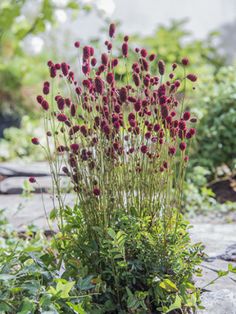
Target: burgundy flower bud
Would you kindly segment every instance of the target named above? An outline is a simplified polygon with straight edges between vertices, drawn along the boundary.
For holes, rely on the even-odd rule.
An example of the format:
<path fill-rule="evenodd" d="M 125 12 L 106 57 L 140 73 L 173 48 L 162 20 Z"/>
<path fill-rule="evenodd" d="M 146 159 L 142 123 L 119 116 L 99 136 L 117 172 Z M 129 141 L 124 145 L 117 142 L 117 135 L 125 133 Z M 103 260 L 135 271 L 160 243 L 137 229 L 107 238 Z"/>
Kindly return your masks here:
<path fill-rule="evenodd" d="M 184 159 L 185 162 L 187 163 L 189 160 L 189 156 L 185 156 Z"/>
<path fill-rule="evenodd" d="M 139 112 L 141 108 L 141 104 L 140 100 L 137 100 L 134 104 L 134 108 L 136 112 Z"/>
<path fill-rule="evenodd" d="M 64 62 L 62 63 L 61 64 L 61 69 L 64 76 L 67 76 L 68 74 L 69 69 L 67 64 Z"/>
<path fill-rule="evenodd" d="M 104 91 L 104 87 L 103 80 L 99 77 L 97 76 L 94 81 L 95 85 L 95 89 L 98 94 L 102 95 Z"/>
<path fill-rule="evenodd" d="M 140 49 L 139 48 L 135 48 L 135 52 L 138 53 L 139 53 Z"/>
<path fill-rule="evenodd" d="M 97 60 L 94 56 L 91 60 L 91 64 L 93 67 L 97 64 Z"/>
<path fill-rule="evenodd" d="M 149 61 L 151 62 L 155 60 L 156 59 L 156 55 L 155 54 L 151 54 L 149 57 Z"/>
<path fill-rule="evenodd" d="M 116 28 L 114 23 L 111 23 L 109 27 L 109 36 L 110 38 L 114 37 L 115 32 Z"/>
<path fill-rule="evenodd" d="M 145 86 L 148 87 L 150 82 L 150 78 L 147 76 L 145 76 L 143 80 Z"/>
<path fill-rule="evenodd" d="M 180 150 L 182 151 L 186 150 L 187 144 L 185 142 L 181 142 L 179 145 Z"/>
<path fill-rule="evenodd" d="M 54 65 L 52 61 L 50 59 L 47 63 L 48 66 L 51 67 Z"/>
<path fill-rule="evenodd" d="M 177 89 L 181 84 L 182 83 L 178 80 L 177 79 L 174 83 L 174 85 Z"/>
<path fill-rule="evenodd" d="M 58 63 L 56 63 L 55 66 L 56 70 L 60 70 L 61 69 L 61 65 Z"/>
<path fill-rule="evenodd" d="M 41 104 L 42 108 L 47 111 L 49 109 L 49 105 L 47 101 L 45 100 L 43 100 Z"/>
<path fill-rule="evenodd" d="M 161 84 L 158 89 L 158 96 L 159 98 L 164 95 L 166 94 L 166 88 L 164 84 Z"/>
<path fill-rule="evenodd" d="M 175 155 L 176 151 L 176 148 L 174 146 L 170 146 L 168 149 L 168 154 L 171 156 Z"/>
<path fill-rule="evenodd" d="M 90 89 L 92 84 L 91 83 L 89 79 L 84 80 L 82 82 L 83 86 L 89 89 Z"/>
<path fill-rule="evenodd" d="M 99 195 L 100 197 L 100 189 L 96 187 L 93 189 L 93 194 L 98 197 Z"/>
<path fill-rule="evenodd" d="M 90 68 L 89 63 L 84 63 L 82 66 L 82 71 L 84 75 L 88 75 L 90 72 Z"/>
<path fill-rule="evenodd" d="M 186 133 L 186 138 L 189 139 L 193 138 L 192 137 L 191 133 L 189 132 Z"/>
<path fill-rule="evenodd" d="M 189 132 L 193 137 L 196 133 L 196 129 L 194 128 L 190 128 L 189 131 Z"/>
<path fill-rule="evenodd" d="M 36 178 L 34 177 L 29 177 L 29 182 L 32 183 L 36 183 Z"/>
<path fill-rule="evenodd" d="M 36 98 L 38 103 L 41 104 L 43 100 L 43 97 L 40 95 L 38 95 L 37 98 Z"/>
<path fill-rule="evenodd" d="M 148 150 L 148 147 L 146 145 L 142 145 L 141 148 L 141 152 L 144 154 L 146 154 Z"/>
<path fill-rule="evenodd" d="M 186 122 L 182 120 L 180 121 L 179 122 L 179 129 L 182 130 L 186 130 Z"/>
<path fill-rule="evenodd" d="M 126 42 L 125 41 L 122 45 L 122 53 L 125 58 L 128 57 L 128 43 Z"/>
<path fill-rule="evenodd" d="M 168 109 L 167 105 L 163 105 L 162 107 L 161 105 L 161 114 L 163 119 L 166 119 L 168 115 Z"/>
<path fill-rule="evenodd" d="M 70 108 L 70 112 L 72 117 L 74 117 L 76 114 L 76 108 L 75 104 L 72 104 Z"/>
<path fill-rule="evenodd" d="M 73 153 L 76 154 L 77 153 L 79 149 L 79 145 L 76 143 L 74 143 L 70 145 L 70 147 Z"/>
<path fill-rule="evenodd" d="M 136 98 L 132 96 L 128 96 L 128 101 L 132 103 L 135 103 L 136 102 Z"/>
<path fill-rule="evenodd" d="M 122 103 L 127 101 L 128 94 L 127 93 L 127 89 L 124 87 L 122 87 L 119 91 L 119 93 L 120 99 Z"/>
<path fill-rule="evenodd" d="M 82 90 L 81 87 L 77 87 L 75 90 L 77 95 L 80 96 L 82 94 Z"/>
<path fill-rule="evenodd" d="M 58 121 L 63 122 L 67 121 L 67 116 L 66 115 L 61 113 L 62 114 L 58 114 L 57 117 Z"/>
<path fill-rule="evenodd" d="M 120 124 L 119 121 L 115 121 L 113 124 L 115 129 L 119 130 L 118 129 L 120 128 Z"/>
<path fill-rule="evenodd" d="M 187 75 L 187 79 L 188 79 L 193 82 L 196 82 L 197 80 L 197 76 L 194 74 L 189 74 Z"/>
<path fill-rule="evenodd" d="M 173 63 L 172 66 L 173 71 L 177 68 L 177 64 L 175 63 Z"/>
<path fill-rule="evenodd" d="M 138 87 L 140 84 L 140 78 L 138 74 L 134 73 L 133 72 L 132 78 L 133 76 L 133 80 L 136 86 Z"/>
<path fill-rule="evenodd" d="M 90 56 L 91 58 L 94 54 L 94 48 L 91 46 L 89 47 L 90 51 Z"/>
<path fill-rule="evenodd" d="M 114 81 L 114 76 L 112 72 L 109 72 L 106 77 L 107 83 L 111 85 Z"/>
<path fill-rule="evenodd" d="M 163 60 L 159 60 L 158 63 L 158 67 L 160 75 L 164 75 L 165 71 L 165 64 Z"/>
<path fill-rule="evenodd" d="M 124 36 L 124 41 L 127 42 L 129 41 L 129 36 L 127 35 Z"/>
<path fill-rule="evenodd" d="M 75 48 L 79 48 L 80 46 L 80 42 L 78 41 L 77 40 L 74 44 Z"/>
<path fill-rule="evenodd" d="M 69 172 L 68 168 L 64 166 L 63 168 L 62 166 L 62 171 L 66 174 L 67 174 L 68 176 Z"/>
<path fill-rule="evenodd" d="M 116 58 L 114 59 L 113 59 L 111 64 L 113 69 L 115 67 L 118 65 L 118 59 Z"/>
<path fill-rule="evenodd" d="M 183 118 L 186 122 L 187 121 L 190 119 L 190 112 L 186 111 L 185 113 L 184 111 Z"/>
<path fill-rule="evenodd" d="M 85 125 L 82 125 L 80 128 L 81 133 L 86 137 L 88 133 L 87 129 Z"/>
<path fill-rule="evenodd" d="M 142 70 L 146 71 L 146 73 L 149 69 L 149 64 L 146 59 L 142 58 L 139 60 L 141 65 Z"/>
<path fill-rule="evenodd" d="M 78 125 L 76 125 L 72 127 L 69 131 L 69 135 L 71 136 L 78 132 L 80 130 L 80 126 Z"/>
<path fill-rule="evenodd" d="M 146 48 L 145 50 L 144 48 L 140 50 L 140 53 L 143 58 L 146 58 L 148 53 L 147 54 Z"/>
<path fill-rule="evenodd" d="M 184 57 L 181 61 L 184 66 L 187 66 L 189 63 L 189 59 L 186 57 Z"/>
<path fill-rule="evenodd" d="M 89 46 L 85 46 L 83 49 L 83 60 L 88 60 L 90 57 L 90 47 Z"/>
<path fill-rule="evenodd" d="M 61 145 L 57 147 L 57 150 L 59 153 L 63 153 L 65 151 L 65 147 L 62 145 Z"/>
<path fill-rule="evenodd" d="M 49 93 L 49 86 L 44 86 L 43 89 L 43 93 L 46 95 L 50 94 Z"/>
<path fill-rule="evenodd" d="M 154 127 L 154 131 L 157 132 L 160 130 L 160 124 L 155 124 Z"/>
<path fill-rule="evenodd" d="M 61 97 L 60 96 L 57 100 L 57 105 L 59 110 L 63 110 L 65 105 L 65 100 Z"/>
<path fill-rule="evenodd" d="M 174 78 L 174 74 L 172 73 L 170 73 L 169 76 L 170 79 L 173 79 Z"/>
<path fill-rule="evenodd" d="M 40 143 L 38 138 L 35 137 L 31 139 L 32 144 L 37 145 L 41 144 Z"/>
<path fill-rule="evenodd" d="M 166 104 L 167 100 L 167 97 L 164 95 L 160 97 L 159 102 L 161 106 L 165 104 Z"/>
<path fill-rule="evenodd" d="M 55 78 L 56 76 L 56 69 L 53 65 L 50 69 L 50 76 L 51 78 Z"/>
<path fill-rule="evenodd" d="M 130 126 L 132 127 L 136 127 L 136 121 L 134 119 L 130 119 L 129 122 Z"/>
<path fill-rule="evenodd" d="M 106 53 L 102 53 L 101 57 L 101 61 L 104 66 L 107 66 L 108 64 L 108 55 Z"/>
<path fill-rule="evenodd" d="M 168 162 L 166 161 L 163 162 L 163 166 L 166 170 L 168 167 Z"/>
<path fill-rule="evenodd" d="M 145 137 L 146 139 L 150 139 L 151 137 L 151 131 L 150 133 L 149 131 L 145 133 Z"/>

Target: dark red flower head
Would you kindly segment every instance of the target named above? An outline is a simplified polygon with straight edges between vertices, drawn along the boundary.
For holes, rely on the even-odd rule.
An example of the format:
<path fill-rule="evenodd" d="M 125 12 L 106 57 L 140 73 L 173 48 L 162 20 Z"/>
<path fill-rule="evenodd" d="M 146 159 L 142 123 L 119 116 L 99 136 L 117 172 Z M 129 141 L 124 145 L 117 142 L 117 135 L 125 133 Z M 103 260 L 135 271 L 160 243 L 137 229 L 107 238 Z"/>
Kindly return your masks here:
<path fill-rule="evenodd" d="M 29 177 L 29 182 L 32 183 L 36 183 L 36 178 L 34 177 Z"/>
<path fill-rule="evenodd" d="M 75 47 L 78 48 L 80 47 L 80 42 L 78 41 L 77 40 L 74 44 Z"/>
<path fill-rule="evenodd" d="M 197 80 L 197 76 L 194 74 L 189 74 L 187 75 L 187 79 L 188 79 L 193 82 L 196 82 Z"/>
<path fill-rule="evenodd" d="M 96 196 L 100 196 L 100 189 L 96 187 L 93 189 L 93 194 Z"/>
<path fill-rule="evenodd" d="M 184 57 L 181 61 L 184 66 L 187 66 L 189 63 L 189 59 L 186 57 Z"/>
<path fill-rule="evenodd" d="M 126 42 L 125 41 L 122 45 L 122 53 L 125 58 L 128 57 L 128 43 Z"/>
<path fill-rule="evenodd" d="M 37 145 L 41 144 L 40 143 L 38 138 L 35 137 L 31 139 L 32 144 Z"/>
<path fill-rule="evenodd" d="M 111 23 L 109 27 L 109 34 L 110 38 L 114 37 L 115 32 L 116 28 L 114 23 Z"/>
<path fill-rule="evenodd" d="M 182 151 L 186 150 L 187 144 L 185 142 L 181 142 L 179 145 L 180 150 Z"/>
<path fill-rule="evenodd" d="M 165 64 L 163 60 L 159 60 L 158 63 L 158 67 L 160 75 L 164 75 L 165 71 Z"/>

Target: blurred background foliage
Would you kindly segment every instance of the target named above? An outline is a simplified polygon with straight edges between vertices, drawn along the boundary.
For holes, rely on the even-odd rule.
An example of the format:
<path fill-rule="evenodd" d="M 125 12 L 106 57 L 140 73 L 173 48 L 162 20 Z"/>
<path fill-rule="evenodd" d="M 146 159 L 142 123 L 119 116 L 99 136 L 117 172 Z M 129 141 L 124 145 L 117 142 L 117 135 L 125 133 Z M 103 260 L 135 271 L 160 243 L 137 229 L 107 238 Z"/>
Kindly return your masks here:
<path fill-rule="evenodd" d="M 216 196 L 208 185 L 210 180 L 217 177 L 219 167 L 226 166 L 228 170 L 226 175 L 235 176 L 236 159 L 236 84 L 235 67 L 226 65 L 227 60 L 220 52 L 216 44 L 219 32 L 212 32 L 203 40 L 195 39 L 188 29 L 187 20 L 172 20 L 168 26 L 159 25 L 151 36 L 142 36 L 135 34 L 130 36 L 130 44 L 134 49 L 136 46 L 148 48 L 149 53 L 156 53 L 159 59 L 163 59 L 169 68 L 173 62 L 181 60 L 183 56 L 188 56 L 190 60 L 189 72 L 196 72 L 200 78 L 196 91 L 191 92 L 191 98 L 187 96 L 187 104 L 198 118 L 198 135 L 193 147 L 190 168 L 191 173 L 186 189 L 186 206 L 188 211 L 214 208 L 219 211 L 231 211 L 234 206 L 230 204 L 219 204 L 216 200 Z M 29 20 L 24 14 L 24 8 L 30 0 L 1 0 L 0 5 L 0 146 L 0 161 L 6 161 L 21 158 L 39 160 L 45 158 L 30 144 L 30 137 L 42 134 L 42 127 L 36 104 L 35 97 L 40 90 L 42 81 L 47 78 L 48 71 L 45 65 L 48 59 L 60 60 L 61 54 L 53 47 L 49 49 L 43 49 L 39 54 L 29 53 L 26 48 L 27 43 L 26 38 L 36 34 L 43 34 L 49 28 L 55 28 L 58 22 L 55 12 L 58 8 L 75 18 L 80 11 L 88 12 L 95 10 L 94 6 L 78 1 L 68 1 L 63 5 L 53 0 L 43 0 L 38 2 L 38 14 Z M 99 37 L 90 41 L 95 47 L 99 41 L 103 42 L 109 21 L 105 19 Z M 124 79 L 125 66 L 119 66 L 119 78 Z M 69 59 L 76 71 L 76 57 L 70 54 Z M 124 34 L 119 33 L 117 37 L 121 47 Z M 130 64 L 135 56 L 131 53 Z M 195 178 L 201 178 L 197 183 Z"/>

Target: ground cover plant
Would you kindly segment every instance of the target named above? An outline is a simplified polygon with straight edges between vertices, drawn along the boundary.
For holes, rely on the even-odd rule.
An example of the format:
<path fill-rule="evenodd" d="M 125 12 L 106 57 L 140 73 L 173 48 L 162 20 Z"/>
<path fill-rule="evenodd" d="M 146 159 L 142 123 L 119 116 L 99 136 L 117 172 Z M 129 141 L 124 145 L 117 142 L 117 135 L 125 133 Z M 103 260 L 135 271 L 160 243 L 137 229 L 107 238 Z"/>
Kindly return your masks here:
<path fill-rule="evenodd" d="M 187 151 L 196 132 L 194 126 L 197 119 L 184 109 L 185 97 L 178 94 L 179 88 L 185 90 L 187 84 L 194 84 L 197 80 L 197 75 L 188 72 L 189 59 L 185 57 L 180 60 L 180 64 L 174 63 L 168 71 L 163 60 L 157 59 L 157 67 L 151 65 L 158 56 L 149 53 L 143 48 L 135 48 L 137 59 L 130 68 L 127 61 L 129 56 L 129 37 L 125 36 L 121 49 L 117 49 L 114 44 L 115 25 L 111 24 L 109 30 L 110 39 L 105 42 L 106 51 L 99 57 L 91 46 L 80 47 L 80 42 L 75 43 L 81 66 L 82 79 L 79 83 L 70 67 L 66 62 L 58 63 L 48 62 L 51 80 L 43 83 L 43 95 L 37 96 L 37 101 L 42 108 L 47 142 L 45 147 L 39 138 L 32 138 L 32 144 L 41 146 L 48 158 L 50 165 L 59 207 L 52 212 L 51 217 L 57 219 L 59 231 L 55 239 L 60 261 L 65 266 L 65 273 L 76 282 L 82 272 L 84 276 L 90 276 L 92 281 L 98 285 L 98 294 L 94 294 L 87 313 L 165 313 L 176 311 L 188 313 L 191 309 L 195 310 L 200 303 L 200 290 L 196 288 L 192 279 L 194 274 L 199 272 L 196 266 L 200 264 L 202 259 L 202 248 L 200 244 L 191 244 L 188 232 L 188 224 L 182 217 L 182 202 L 184 179 L 189 157 Z M 77 197 L 74 207 L 70 208 L 64 204 L 64 197 L 61 192 L 61 172 L 68 176 Z M 116 74 L 116 70 L 119 66 L 126 67 L 125 77 L 120 81 Z M 175 79 L 176 70 L 183 73 L 181 79 Z M 32 184 L 36 180 L 31 178 Z"/>

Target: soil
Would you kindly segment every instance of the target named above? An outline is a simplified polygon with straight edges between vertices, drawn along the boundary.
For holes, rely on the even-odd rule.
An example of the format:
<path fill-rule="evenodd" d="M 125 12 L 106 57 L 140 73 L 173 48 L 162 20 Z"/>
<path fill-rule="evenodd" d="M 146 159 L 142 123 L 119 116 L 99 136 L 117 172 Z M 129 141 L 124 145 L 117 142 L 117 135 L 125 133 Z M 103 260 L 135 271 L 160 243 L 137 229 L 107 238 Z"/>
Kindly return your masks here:
<path fill-rule="evenodd" d="M 226 201 L 236 202 L 236 177 L 232 178 L 231 178 L 224 180 L 219 181 L 214 183 L 210 186 L 213 191 L 216 195 L 216 199 L 221 203 L 228 202 Z"/>

